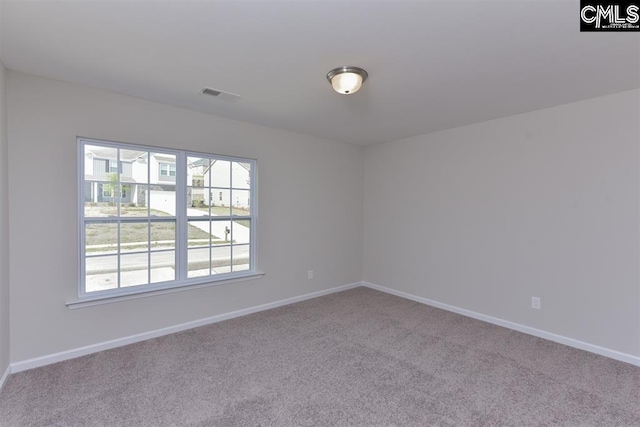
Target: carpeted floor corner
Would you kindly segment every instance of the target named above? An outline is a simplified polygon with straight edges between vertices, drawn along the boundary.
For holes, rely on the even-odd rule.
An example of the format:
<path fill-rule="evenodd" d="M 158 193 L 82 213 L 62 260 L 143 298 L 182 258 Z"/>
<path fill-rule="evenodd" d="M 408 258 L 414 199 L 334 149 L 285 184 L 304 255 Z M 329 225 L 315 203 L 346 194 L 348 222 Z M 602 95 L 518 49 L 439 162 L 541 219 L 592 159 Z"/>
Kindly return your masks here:
<path fill-rule="evenodd" d="M 355 289 L 159 338 L 12 375 L 0 397 L 0 426 L 320 426 L 501 425 L 640 426 L 640 368 L 365 288 Z"/>

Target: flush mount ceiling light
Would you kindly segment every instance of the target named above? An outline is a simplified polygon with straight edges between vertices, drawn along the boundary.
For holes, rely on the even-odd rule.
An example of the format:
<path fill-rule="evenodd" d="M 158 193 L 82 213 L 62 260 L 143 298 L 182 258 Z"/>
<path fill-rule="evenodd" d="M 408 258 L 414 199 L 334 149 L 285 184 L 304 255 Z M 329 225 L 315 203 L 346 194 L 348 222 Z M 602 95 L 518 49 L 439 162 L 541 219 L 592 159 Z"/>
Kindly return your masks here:
<path fill-rule="evenodd" d="M 332 70 L 327 74 L 327 78 L 335 91 L 341 94 L 352 94 L 357 92 L 361 87 L 363 83 L 368 77 L 368 73 L 362 68 L 350 66 L 342 66 L 344 67 L 339 67 Z"/>

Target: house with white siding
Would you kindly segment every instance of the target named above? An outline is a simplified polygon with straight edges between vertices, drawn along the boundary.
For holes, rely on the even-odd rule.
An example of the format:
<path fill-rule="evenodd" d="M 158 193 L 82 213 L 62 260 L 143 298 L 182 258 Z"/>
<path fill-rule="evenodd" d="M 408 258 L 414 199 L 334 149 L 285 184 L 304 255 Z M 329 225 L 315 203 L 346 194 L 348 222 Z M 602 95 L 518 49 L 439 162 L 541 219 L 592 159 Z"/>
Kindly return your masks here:
<path fill-rule="evenodd" d="M 87 145 L 84 153 L 85 189 L 85 203 L 114 203 L 119 196 L 121 203 L 144 207 L 150 198 L 153 209 L 166 210 L 171 208 L 166 205 L 175 205 L 175 186 L 177 169 L 175 156 L 166 154 L 131 150 L 120 150 L 98 146 Z M 187 194 L 187 207 L 219 206 L 248 209 L 250 205 L 249 189 L 250 185 L 250 170 L 247 163 L 218 160 L 212 160 L 196 157 L 188 157 L 186 170 L 189 187 Z"/>

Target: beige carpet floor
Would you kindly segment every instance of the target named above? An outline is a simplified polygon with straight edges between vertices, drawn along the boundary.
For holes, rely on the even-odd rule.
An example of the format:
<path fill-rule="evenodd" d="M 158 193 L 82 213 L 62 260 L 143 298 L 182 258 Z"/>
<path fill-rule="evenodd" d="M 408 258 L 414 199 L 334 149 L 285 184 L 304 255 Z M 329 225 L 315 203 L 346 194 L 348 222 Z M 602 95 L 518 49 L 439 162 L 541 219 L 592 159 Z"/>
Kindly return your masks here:
<path fill-rule="evenodd" d="M 237 426 L 268 425 L 291 426 L 391 425 L 512 426 L 541 425 L 595 426 L 640 426 L 640 368 L 365 288 L 355 289 L 167 336 L 12 375 L 0 397 L 0 426 Z"/>

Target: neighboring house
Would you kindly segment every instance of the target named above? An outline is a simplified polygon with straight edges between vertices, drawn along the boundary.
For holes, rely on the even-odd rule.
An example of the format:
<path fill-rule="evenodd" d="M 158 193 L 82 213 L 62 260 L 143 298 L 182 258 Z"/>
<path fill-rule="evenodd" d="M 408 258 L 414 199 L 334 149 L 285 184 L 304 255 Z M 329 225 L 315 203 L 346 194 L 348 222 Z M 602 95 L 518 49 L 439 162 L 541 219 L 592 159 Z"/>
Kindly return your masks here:
<path fill-rule="evenodd" d="M 97 203 L 106 202 L 114 202 L 120 191 L 121 203 L 134 203 L 136 186 L 133 176 L 133 165 L 138 156 L 143 152 L 127 151 L 123 151 L 118 162 L 115 149 L 93 146 L 87 146 L 85 153 L 85 202 L 93 202 Z M 114 179 L 117 175 L 120 170 L 120 189 L 117 188 L 117 183 Z"/>
<path fill-rule="evenodd" d="M 248 164 L 237 162 L 230 162 L 222 160 L 213 160 L 189 157 L 187 163 L 187 176 L 188 182 L 191 186 L 188 196 L 187 204 L 194 207 L 199 205 L 222 206 L 230 206 L 248 209 L 250 205 L 250 170 Z M 230 191 L 232 182 L 234 190 Z"/>
<path fill-rule="evenodd" d="M 165 203 L 158 206 L 162 211 L 167 203 L 174 204 L 176 175 L 176 157 L 168 154 L 128 150 L 120 150 L 120 160 L 117 159 L 117 151 L 112 148 L 96 146 L 85 146 L 85 202 L 104 203 L 112 203 L 116 201 L 120 192 L 121 202 L 145 207 L 150 195 L 152 208 L 154 208 L 154 195 L 163 197 Z M 250 205 L 250 176 L 249 165 L 245 163 L 189 157 L 187 163 L 187 181 L 190 186 L 187 196 L 187 206 L 193 207 L 204 206 L 231 206 L 248 209 Z M 120 184 L 118 189 L 117 180 L 118 171 Z M 232 180 L 234 189 L 231 191 Z"/>

